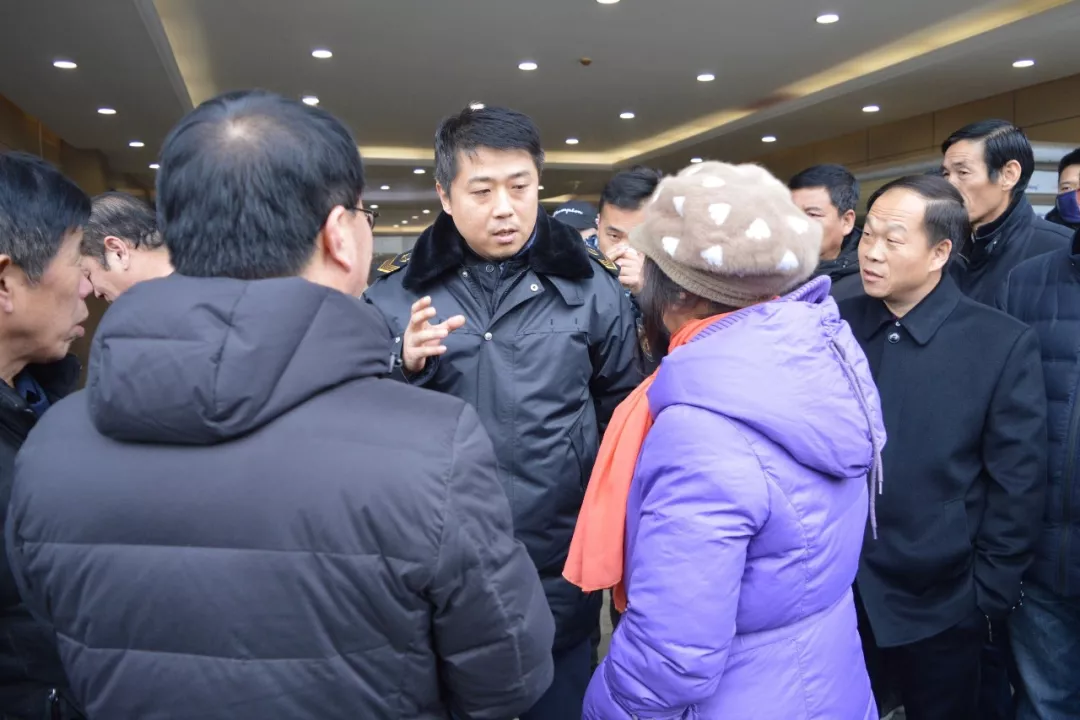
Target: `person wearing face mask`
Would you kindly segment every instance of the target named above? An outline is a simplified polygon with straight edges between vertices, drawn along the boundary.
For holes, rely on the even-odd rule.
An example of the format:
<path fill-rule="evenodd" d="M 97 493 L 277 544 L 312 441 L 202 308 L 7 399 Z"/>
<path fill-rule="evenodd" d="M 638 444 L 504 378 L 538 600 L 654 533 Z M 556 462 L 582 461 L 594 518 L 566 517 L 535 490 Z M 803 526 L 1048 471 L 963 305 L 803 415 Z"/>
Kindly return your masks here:
<path fill-rule="evenodd" d="M 1035 215 L 1025 193 L 1035 167 L 1034 156 L 1029 140 L 1021 129 L 1004 120 L 983 120 L 958 129 L 943 144 L 942 174 L 962 195 L 972 228 L 971 238 L 960 239 L 955 262 L 951 263 L 951 273 L 964 294 L 983 304 L 992 305 L 1009 272 L 1024 260 L 1068 247 L 1072 232 Z"/>
<path fill-rule="evenodd" d="M 1054 209 L 1045 217 L 1049 221 L 1064 226 L 1072 230 L 1080 230 L 1080 148 L 1069 153 L 1059 162 L 1058 171 L 1059 186 Z"/>

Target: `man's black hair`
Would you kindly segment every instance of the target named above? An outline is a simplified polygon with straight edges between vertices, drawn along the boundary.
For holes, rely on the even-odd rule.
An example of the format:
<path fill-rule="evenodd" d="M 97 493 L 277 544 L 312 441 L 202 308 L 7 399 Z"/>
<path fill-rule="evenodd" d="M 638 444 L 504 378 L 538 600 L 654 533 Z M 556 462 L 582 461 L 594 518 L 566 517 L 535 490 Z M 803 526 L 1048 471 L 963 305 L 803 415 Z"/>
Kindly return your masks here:
<path fill-rule="evenodd" d="M 605 205 L 610 204 L 618 208 L 626 210 L 638 210 L 644 202 L 653 195 L 662 177 L 662 173 L 658 170 L 644 166 L 636 166 L 617 174 L 608 181 L 601 194 L 598 211 L 602 211 Z"/>
<path fill-rule="evenodd" d="M 992 119 L 972 123 L 953 133 L 942 145 L 942 154 L 946 153 L 951 146 L 963 140 L 984 141 L 984 161 L 987 167 L 990 180 L 996 182 L 1001 171 L 1008 162 L 1016 160 L 1022 169 L 1019 181 L 1011 192 L 1014 199 L 1025 192 L 1035 169 L 1035 164 L 1033 150 L 1027 137 L 1021 129 L 1006 120 Z"/>
<path fill-rule="evenodd" d="M 873 193 L 869 200 L 868 207 L 872 210 L 874 203 L 887 192 L 896 189 L 905 189 L 916 193 L 926 201 L 923 225 L 931 248 L 946 239 L 952 240 L 954 251 L 962 247 L 968 240 L 971 234 L 970 223 L 962 195 L 949 182 L 939 175 L 920 174 L 898 178 L 886 184 Z"/>
<path fill-rule="evenodd" d="M 158 230 L 155 211 L 143 200 L 124 192 L 106 192 L 93 198 L 91 214 L 84 231 L 81 249 L 83 255 L 95 258 L 108 270 L 104 239 L 109 236 L 118 237 L 133 248 L 155 249 L 162 245 L 163 241 Z"/>
<path fill-rule="evenodd" d="M 1058 168 L 1058 172 L 1059 180 L 1066 168 L 1075 165 L 1080 165 L 1080 148 L 1078 148 L 1065 155 L 1059 163 Z"/>
<path fill-rule="evenodd" d="M 10 257 L 12 263 L 23 271 L 31 282 L 38 282 L 60 249 L 67 234 L 84 226 L 90 214 L 90 199 L 78 186 L 50 164 L 34 156 L 16 152 L 0 153 L 0 254 Z"/>
<path fill-rule="evenodd" d="M 838 164 L 820 164 L 804 170 L 792 177 L 788 184 L 789 189 L 793 191 L 802 189 L 823 188 L 827 190 L 831 201 L 841 217 L 849 211 L 855 211 L 858 205 L 860 189 L 858 181 L 848 169 Z"/>
<path fill-rule="evenodd" d="M 477 110 L 467 108 L 455 115 L 445 118 L 438 127 L 435 139 L 435 178 L 444 191 L 449 194 L 452 182 L 457 175 L 459 154 L 470 155 L 483 148 L 501 151 L 524 150 L 531 155 L 539 176 L 543 169 L 544 156 L 538 128 L 530 117 L 522 113 L 502 107 L 487 107 Z"/>
<path fill-rule="evenodd" d="M 325 110 L 263 91 L 230 92 L 205 102 L 181 120 L 164 141 L 157 181 L 158 224 L 176 272 L 187 276 L 251 279 L 294 276 L 300 273 L 313 255 L 317 236 L 334 207 L 355 208 L 364 187 L 363 165 L 355 141 L 347 128 Z"/>

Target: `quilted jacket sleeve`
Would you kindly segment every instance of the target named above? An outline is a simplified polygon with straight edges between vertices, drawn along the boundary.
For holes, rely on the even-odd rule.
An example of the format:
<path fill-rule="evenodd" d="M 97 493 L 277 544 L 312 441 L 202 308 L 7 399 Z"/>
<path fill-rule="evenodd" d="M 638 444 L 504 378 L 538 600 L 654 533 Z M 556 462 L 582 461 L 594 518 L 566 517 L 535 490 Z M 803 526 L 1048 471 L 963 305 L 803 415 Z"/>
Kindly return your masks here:
<path fill-rule="evenodd" d="M 715 695 L 726 665 L 728 650 L 735 633 L 736 614 L 748 543 L 764 523 L 768 513 L 768 488 L 758 460 L 736 425 L 713 412 L 687 406 L 674 406 L 662 411 L 647 438 L 634 481 L 642 494 L 641 517 L 628 571 L 628 608 L 613 638 L 610 653 L 593 677 L 586 698 L 586 720 L 627 720 L 635 716 L 660 720 L 697 717 L 693 706 Z"/>
<path fill-rule="evenodd" d="M 552 647 L 555 626 L 536 570 L 523 545 L 514 538 L 509 504 L 497 477 L 494 450 L 474 410 L 466 405 L 458 424 L 448 486 L 441 544 L 430 594 L 435 609 L 433 630 L 449 704 L 458 715 L 471 720 L 507 720 L 529 709 L 548 688 L 553 678 Z"/>

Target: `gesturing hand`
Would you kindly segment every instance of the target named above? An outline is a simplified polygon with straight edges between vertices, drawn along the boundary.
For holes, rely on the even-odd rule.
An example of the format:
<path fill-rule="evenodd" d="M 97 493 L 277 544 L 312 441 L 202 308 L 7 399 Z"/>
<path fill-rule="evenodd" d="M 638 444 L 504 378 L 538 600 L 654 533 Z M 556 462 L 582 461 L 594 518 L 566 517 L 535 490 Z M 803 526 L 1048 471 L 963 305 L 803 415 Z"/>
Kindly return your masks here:
<path fill-rule="evenodd" d="M 441 343 L 451 332 L 465 326 L 466 320 L 464 316 L 454 316 L 439 324 L 433 325 L 429 321 L 436 316 L 437 312 L 433 306 L 431 297 L 424 297 L 412 305 L 411 318 L 403 337 L 402 364 L 406 373 L 417 374 L 423 370 L 429 357 L 440 356 L 448 349 Z"/>
<path fill-rule="evenodd" d="M 619 265 L 619 281 L 625 289 L 636 295 L 642 290 L 644 280 L 643 276 L 644 256 L 627 245 L 620 245 L 613 249 L 609 259 Z"/>

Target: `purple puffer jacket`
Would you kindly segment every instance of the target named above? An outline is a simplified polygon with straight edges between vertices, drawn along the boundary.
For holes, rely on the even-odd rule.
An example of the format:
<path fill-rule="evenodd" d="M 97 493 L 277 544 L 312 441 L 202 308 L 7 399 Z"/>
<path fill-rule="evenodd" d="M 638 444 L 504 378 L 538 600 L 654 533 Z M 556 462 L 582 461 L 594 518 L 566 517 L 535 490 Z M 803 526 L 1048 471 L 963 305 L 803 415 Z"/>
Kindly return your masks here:
<path fill-rule="evenodd" d="M 865 358 L 828 294 L 829 282 L 824 277 L 779 300 L 750 308 L 723 319 L 665 359 L 648 397 L 655 422 L 644 443 L 630 494 L 626 529 L 628 609 L 613 638 L 610 653 L 593 677 L 586 700 L 585 720 L 672 719 L 743 720 L 876 720 L 877 714 L 861 649 L 852 592 L 868 513 L 868 480 L 885 437 L 877 393 Z"/>

